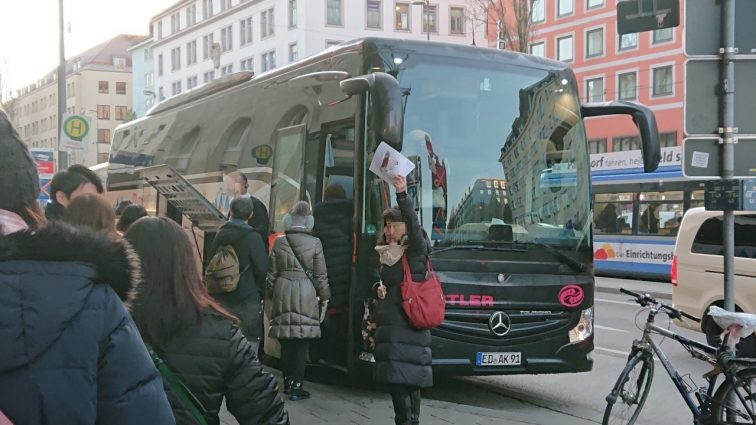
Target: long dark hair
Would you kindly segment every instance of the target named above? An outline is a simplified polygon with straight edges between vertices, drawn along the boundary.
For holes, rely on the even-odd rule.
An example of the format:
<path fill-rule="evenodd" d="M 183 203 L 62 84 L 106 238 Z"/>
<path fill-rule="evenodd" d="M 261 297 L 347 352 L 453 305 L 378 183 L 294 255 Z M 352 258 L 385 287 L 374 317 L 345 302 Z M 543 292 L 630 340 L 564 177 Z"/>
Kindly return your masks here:
<path fill-rule="evenodd" d="M 163 347 L 174 337 L 199 324 L 204 312 L 213 311 L 231 320 L 237 320 L 209 296 L 200 275 L 199 266 L 196 260 L 190 240 L 182 228 L 173 221 L 163 217 L 144 217 L 131 224 L 125 236 L 126 240 L 130 243 L 141 259 L 142 281 L 132 304 L 133 317 L 143 337 L 154 346 Z"/>

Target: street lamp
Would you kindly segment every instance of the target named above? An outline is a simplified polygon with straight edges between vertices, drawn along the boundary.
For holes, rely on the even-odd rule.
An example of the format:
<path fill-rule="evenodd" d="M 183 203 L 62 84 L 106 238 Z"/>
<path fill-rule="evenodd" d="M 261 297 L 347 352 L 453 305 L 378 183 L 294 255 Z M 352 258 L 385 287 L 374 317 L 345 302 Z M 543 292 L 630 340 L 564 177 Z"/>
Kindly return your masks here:
<path fill-rule="evenodd" d="M 423 6 L 423 10 L 426 26 L 427 40 L 430 41 L 430 9 L 429 11 L 430 0 L 413 0 L 411 4 L 414 5 L 419 5 Z"/>

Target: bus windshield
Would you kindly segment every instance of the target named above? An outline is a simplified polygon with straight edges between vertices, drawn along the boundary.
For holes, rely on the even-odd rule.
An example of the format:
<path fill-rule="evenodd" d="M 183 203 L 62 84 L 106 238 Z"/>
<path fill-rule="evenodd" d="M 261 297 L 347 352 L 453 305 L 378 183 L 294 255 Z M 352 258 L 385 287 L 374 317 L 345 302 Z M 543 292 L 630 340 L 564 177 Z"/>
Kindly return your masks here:
<path fill-rule="evenodd" d="M 416 164 L 415 170 L 408 176 L 408 193 L 414 198 L 422 224 L 435 247 L 474 246 L 505 246 L 509 244 L 546 244 L 560 248 L 582 250 L 590 248 L 590 170 L 583 122 L 580 117 L 576 85 L 571 72 L 496 64 L 419 55 L 414 55 L 399 66 L 398 80 L 406 95 L 403 154 Z"/>

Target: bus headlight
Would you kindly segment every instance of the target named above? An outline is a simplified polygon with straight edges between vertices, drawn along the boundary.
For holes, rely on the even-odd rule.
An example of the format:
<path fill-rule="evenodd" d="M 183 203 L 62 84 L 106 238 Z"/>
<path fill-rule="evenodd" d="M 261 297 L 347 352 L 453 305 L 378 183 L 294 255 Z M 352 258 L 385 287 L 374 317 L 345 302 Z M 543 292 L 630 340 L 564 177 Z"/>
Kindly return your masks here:
<path fill-rule="evenodd" d="M 580 320 L 576 326 L 569 331 L 569 335 L 570 343 L 578 343 L 583 341 L 592 335 L 593 331 L 593 308 L 591 307 L 582 311 Z"/>

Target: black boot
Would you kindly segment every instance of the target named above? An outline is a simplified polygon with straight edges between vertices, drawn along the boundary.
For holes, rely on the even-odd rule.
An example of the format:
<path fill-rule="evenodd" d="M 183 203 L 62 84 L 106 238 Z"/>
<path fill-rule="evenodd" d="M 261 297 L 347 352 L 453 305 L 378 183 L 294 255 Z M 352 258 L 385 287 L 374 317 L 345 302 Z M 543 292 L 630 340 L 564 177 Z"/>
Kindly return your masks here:
<path fill-rule="evenodd" d="M 411 409 L 410 421 L 411 425 L 419 425 L 420 410 L 421 398 L 421 394 L 419 389 L 410 390 L 410 403 Z"/>
<path fill-rule="evenodd" d="M 311 394 L 305 390 L 304 390 L 302 381 L 291 379 L 291 387 L 289 396 L 289 400 L 296 401 L 309 398 Z"/>
<path fill-rule="evenodd" d="M 413 425 L 419 425 L 419 416 L 414 414 L 410 416 L 410 424 Z"/>
<path fill-rule="evenodd" d="M 291 392 L 292 383 L 292 379 L 284 375 L 283 381 L 284 383 L 284 391 L 283 389 L 284 394 L 289 395 Z"/>

